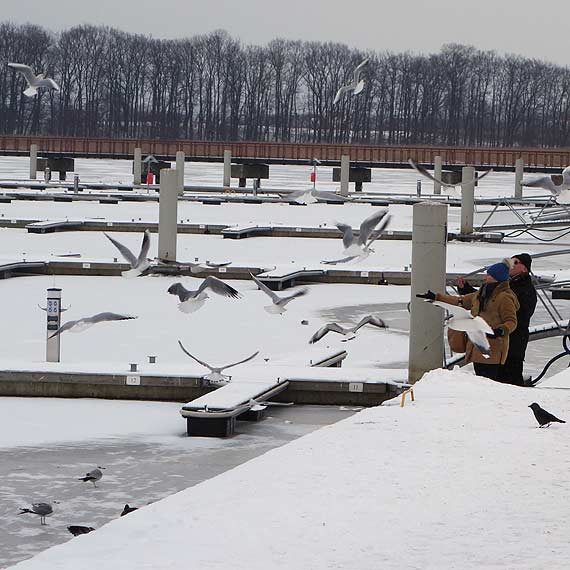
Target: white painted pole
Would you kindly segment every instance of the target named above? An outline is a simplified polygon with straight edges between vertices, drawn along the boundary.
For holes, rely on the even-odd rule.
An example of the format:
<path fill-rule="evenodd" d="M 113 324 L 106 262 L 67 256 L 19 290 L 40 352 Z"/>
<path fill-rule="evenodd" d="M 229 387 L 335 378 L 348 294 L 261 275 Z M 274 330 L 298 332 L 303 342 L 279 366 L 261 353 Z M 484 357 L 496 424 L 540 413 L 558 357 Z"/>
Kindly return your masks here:
<path fill-rule="evenodd" d="M 428 202 L 420 202 L 413 206 L 412 262 L 411 281 L 409 360 L 408 380 L 413 384 L 427 372 L 442 366 L 444 353 L 443 330 L 443 312 L 415 295 L 430 290 L 437 292 L 444 292 L 446 271 L 447 213 L 447 205 Z"/>
<path fill-rule="evenodd" d="M 475 171 L 474 167 L 470 166 L 462 167 L 462 182 L 461 187 L 462 191 L 461 198 L 461 234 L 473 234 L 474 209 L 474 194 L 475 182 L 474 184 Z"/>
<path fill-rule="evenodd" d="M 515 165 L 515 192 L 514 196 L 518 199 L 523 199 L 523 191 L 522 182 L 524 174 L 524 162 L 523 158 L 517 158 Z"/>
<path fill-rule="evenodd" d="M 47 317 L 46 322 L 47 326 L 46 345 L 46 362 L 60 362 L 60 335 L 50 338 L 51 335 L 61 327 L 61 289 L 57 288 L 51 288 L 47 290 L 47 300 L 46 311 Z"/>
<path fill-rule="evenodd" d="M 31 144 L 30 149 L 30 179 L 35 181 L 37 174 L 37 164 L 38 144 Z"/>
<path fill-rule="evenodd" d="M 183 196 L 184 190 L 184 179 L 185 157 L 185 153 L 182 151 L 178 151 L 176 154 L 176 169 L 178 176 L 178 194 Z"/>
<path fill-rule="evenodd" d="M 224 151 L 223 186 L 229 188 L 231 185 L 231 150 L 226 149 Z"/>
<path fill-rule="evenodd" d="M 349 179 L 350 163 L 350 159 L 349 155 L 341 155 L 341 168 L 340 191 L 340 196 L 349 196 Z"/>
<path fill-rule="evenodd" d="M 159 232 L 158 255 L 159 259 L 165 261 L 176 261 L 177 229 L 178 178 L 177 170 L 173 169 L 161 169 L 160 174 L 159 215 Z"/>
<path fill-rule="evenodd" d="M 434 156 L 434 176 L 437 180 L 441 180 L 442 174 L 442 156 Z M 441 194 L 441 183 L 434 181 L 434 194 Z"/>
<path fill-rule="evenodd" d="M 141 148 L 134 148 L 133 169 L 133 186 L 141 186 L 142 170 L 142 152 Z"/>

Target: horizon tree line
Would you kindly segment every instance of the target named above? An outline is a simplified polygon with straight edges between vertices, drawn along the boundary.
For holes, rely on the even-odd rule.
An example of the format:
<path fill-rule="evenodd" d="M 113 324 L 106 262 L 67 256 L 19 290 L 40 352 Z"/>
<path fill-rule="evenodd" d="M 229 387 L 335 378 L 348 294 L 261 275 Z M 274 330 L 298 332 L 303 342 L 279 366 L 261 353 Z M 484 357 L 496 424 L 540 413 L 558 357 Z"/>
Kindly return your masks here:
<path fill-rule="evenodd" d="M 0 22 L 0 133 L 94 137 L 352 143 L 375 144 L 435 144 L 484 146 L 569 147 L 570 125 L 570 69 L 546 62 L 457 44 L 444 45 L 438 53 L 428 55 L 354 50 L 343 44 L 276 39 L 263 46 L 245 45 L 222 30 L 185 39 L 163 40 L 101 26 L 79 25 L 55 34 L 37 25 Z M 34 98 L 24 96 L 25 81 L 6 65 L 10 62 L 24 63 L 56 80 L 61 91 L 42 91 Z M 353 70 L 365 57 L 370 60 L 364 72 L 365 88 L 361 94 L 333 103 L 337 88 L 351 80 Z"/>

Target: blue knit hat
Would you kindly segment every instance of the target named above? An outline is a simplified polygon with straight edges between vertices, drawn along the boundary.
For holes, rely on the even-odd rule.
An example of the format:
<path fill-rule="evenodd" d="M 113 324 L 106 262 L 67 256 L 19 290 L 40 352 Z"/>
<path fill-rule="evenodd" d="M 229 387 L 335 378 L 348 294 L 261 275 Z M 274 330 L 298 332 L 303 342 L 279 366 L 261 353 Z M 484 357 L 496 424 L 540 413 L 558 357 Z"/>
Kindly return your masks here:
<path fill-rule="evenodd" d="M 509 277 L 510 269 L 510 265 L 503 260 L 502 262 L 494 264 L 488 267 L 486 272 L 491 276 L 498 282 L 508 281 Z"/>

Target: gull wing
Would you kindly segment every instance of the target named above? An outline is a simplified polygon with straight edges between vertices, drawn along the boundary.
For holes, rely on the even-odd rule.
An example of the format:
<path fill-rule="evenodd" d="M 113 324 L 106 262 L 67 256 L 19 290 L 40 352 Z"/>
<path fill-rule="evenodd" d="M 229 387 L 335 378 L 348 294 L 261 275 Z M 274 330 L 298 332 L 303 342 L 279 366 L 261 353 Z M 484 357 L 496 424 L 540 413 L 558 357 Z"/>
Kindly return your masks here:
<path fill-rule="evenodd" d="M 139 318 L 131 315 L 124 315 L 111 312 L 103 312 L 87 318 L 81 320 L 84 322 L 89 322 L 94 324 L 102 322 L 110 321 L 129 320 Z"/>
<path fill-rule="evenodd" d="M 483 331 L 478 330 L 474 331 L 466 331 L 468 336 L 471 341 L 483 355 L 488 358 L 491 351 L 489 341 L 486 335 Z"/>
<path fill-rule="evenodd" d="M 136 265 L 139 266 L 146 261 L 150 247 L 150 234 L 148 230 L 145 230 L 142 243 L 140 252 L 137 260 L 136 261 Z"/>
<path fill-rule="evenodd" d="M 178 343 L 183 352 L 186 354 L 195 361 L 210 370 L 212 370 L 212 367 L 206 363 L 200 360 L 188 352 L 188 351 L 183 345 L 179 339 Z"/>
<path fill-rule="evenodd" d="M 8 66 L 14 69 L 23 75 L 29 85 L 32 86 L 36 81 L 36 77 L 31 67 L 23 64 L 13 63 L 8 63 Z"/>
<path fill-rule="evenodd" d="M 257 351 L 250 356 L 244 359 L 239 361 L 232 364 L 229 364 L 220 368 L 220 370 L 224 370 L 228 368 L 233 367 L 251 360 L 256 357 L 259 353 L 259 351 Z"/>
<path fill-rule="evenodd" d="M 353 75 L 354 84 L 356 85 L 359 83 L 360 77 L 361 74 L 364 67 L 368 65 L 369 62 L 369 58 L 367 58 L 361 62 L 355 69 Z M 356 90 L 358 88 L 355 88 L 355 94 L 357 93 Z"/>
<path fill-rule="evenodd" d="M 361 223 L 360 228 L 358 242 L 359 245 L 362 246 L 366 243 L 372 232 L 382 219 L 387 215 L 388 211 L 387 209 L 383 209 L 376 212 L 367 218 Z"/>
<path fill-rule="evenodd" d="M 353 91 L 352 95 L 354 96 L 357 95 L 363 91 L 365 84 L 364 80 L 360 80 L 357 84 Z"/>
<path fill-rule="evenodd" d="M 287 296 L 281 298 L 281 300 L 282 304 L 286 304 L 292 300 L 298 297 L 305 296 L 308 292 L 308 288 L 304 287 Z"/>
<path fill-rule="evenodd" d="M 230 265 L 231 265 L 232 262 L 231 261 L 227 262 L 216 262 L 206 261 L 206 266 L 211 268 L 215 268 L 226 267 Z"/>
<path fill-rule="evenodd" d="M 379 328 L 387 328 L 385 322 L 380 318 L 374 315 L 368 315 L 362 319 L 356 326 L 353 330 L 355 332 L 359 330 L 363 325 L 369 324 L 375 326 Z"/>
<path fill-rule="evenodd" d="M 277 295 L 257 278 L 252 274 L 250 272 L 250 275 L 260 289 L 270 297 L 274 303 L 276 303 L 282 299 Z"/>
<path fill-rule="evenodd" d="M 480 175 L 468 181 L 464 182 L 462 181 L 456 184 L 446 183 L 432 175 L 426 168 L 416 163 L 411 159 L 409 159 L 408 162 L 418 173 L 445 187 L 453 188 L 462 184 L 470 184 L 481 181 L 483 178 L 493 172 L 493 169 L 484 172 Z"/>
<path fill-rule="evenodd" d="M 351 255 L 353 256 L 349 256 L 342 258 L 334 260 L 321 260 L 321 263 L 327 265 L 331 265 L 342 264 L 347 263 L 359 257 L 361 257 L 357 255 Z"/>
<path fill-rule="evenodd" d="M 125 246 L 110 236 L 105 232 L 103 232 L 104 234 L 118 250 L 126 261 L 134 268 L 137 264 L 137 259 L 130 249 Z"/>
<path fill-rule="evenodd" d="M 473 319 L 473 315 L 466 309 L 457 305 L 454 305 L 440 301 L 432 301 L 426 298 L 426 301 L 434 305 L 444 309 L 448 311 L 454 318 L 465 319 Z"/>
<path fill-rule="evenodd" d="M 70 320 L 72 321 L 68 321 L 64 324 L 56 331 L 51 335 L 48 337 L 49 339 L 53 338 L 58 335 L 59 335 L 65 331 L 71 329 L 76 325 L 82 320 Z"/>
<path fill-rule="evenodd" d="M 388 214 L 381 220 L 379 225 L 373 230 L 372 235 L 365 245 L 365 249 L 368 249 L 372 243 L 378 239 L 382 234 L 390 222 L 391 220 L 391 215 Z"/>
<path fill-rule="evenodd" d="M 328 332 L 335 332 L 341 334 L 345 334 L 345 330 L 340 326 L 336 323 L 329 323 L 322 327 L 313 335 L 309 341 L 310 344 L 314 344 L 324 337 Z"/>
<path fill-rule="evenodd" d="M 49 87 L 57 91 L 60 91 L 60 87 L 52 78 L 48 78 L 41 81 L 40 80 L 40 85 L 43 86 Z"/>
<path fill-rule="evenodd" d="M 240 298 L 240 295 L 238 291 L 221 280 L 213 276 L 208 276 L 201 284 L 198 289 L 196 294 L 199 294 L 205 290 L 205 289 L 209 289 L 213 292 L 219 295 L 227 297 L 236 298 Z"/>
<path fill-rule="evenodd" d="M 352 227 L 346 224 L 342 223 L 336 223 L 335 225 L 339 231 L 341 231 L 343 235 L 343 245 L 346 250 L 353 244 L 354 240 L 353 231 Z"/>
<path fill-rule="evenodd" d="M 353 91 L 353 87 L 351 85 L 347 85 L 340 88 L 339 88 L 335 96 L 333 103 L 333 105 L 338 103 L 345 93 L 352 91 Z"/>

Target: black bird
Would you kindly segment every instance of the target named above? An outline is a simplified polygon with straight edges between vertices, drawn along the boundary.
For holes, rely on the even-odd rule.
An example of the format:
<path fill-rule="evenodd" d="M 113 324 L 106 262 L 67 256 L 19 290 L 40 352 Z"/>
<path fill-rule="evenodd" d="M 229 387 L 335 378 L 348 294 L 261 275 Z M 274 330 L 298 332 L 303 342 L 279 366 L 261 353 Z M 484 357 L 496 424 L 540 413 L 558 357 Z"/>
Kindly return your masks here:
<path fill-rule="evenodd" d="M 78 525 L 72 525 L 67 527 L 68 531 L 75 536 L 80 536 L 78 535 L 86 534 L 95 530 L 93 527 L 90 527 Z"/>
<path fill-rule="evenodd" d="M 125 504 L 124 508 L 120 516 L 124 516 L 138 509 L 137 507 L 132 507 L 128 505 L 130 504 Z"/>
<path fill-rule="evenodd" d="M 552 414 L 542 408 L 537 403 L 533 403 L 527 407 L 531 408 L 538 423 L 540 428 L 549 426 L 551 422 L 566 423 L 565 421 L 560 419 L 556 417 Z"/>

